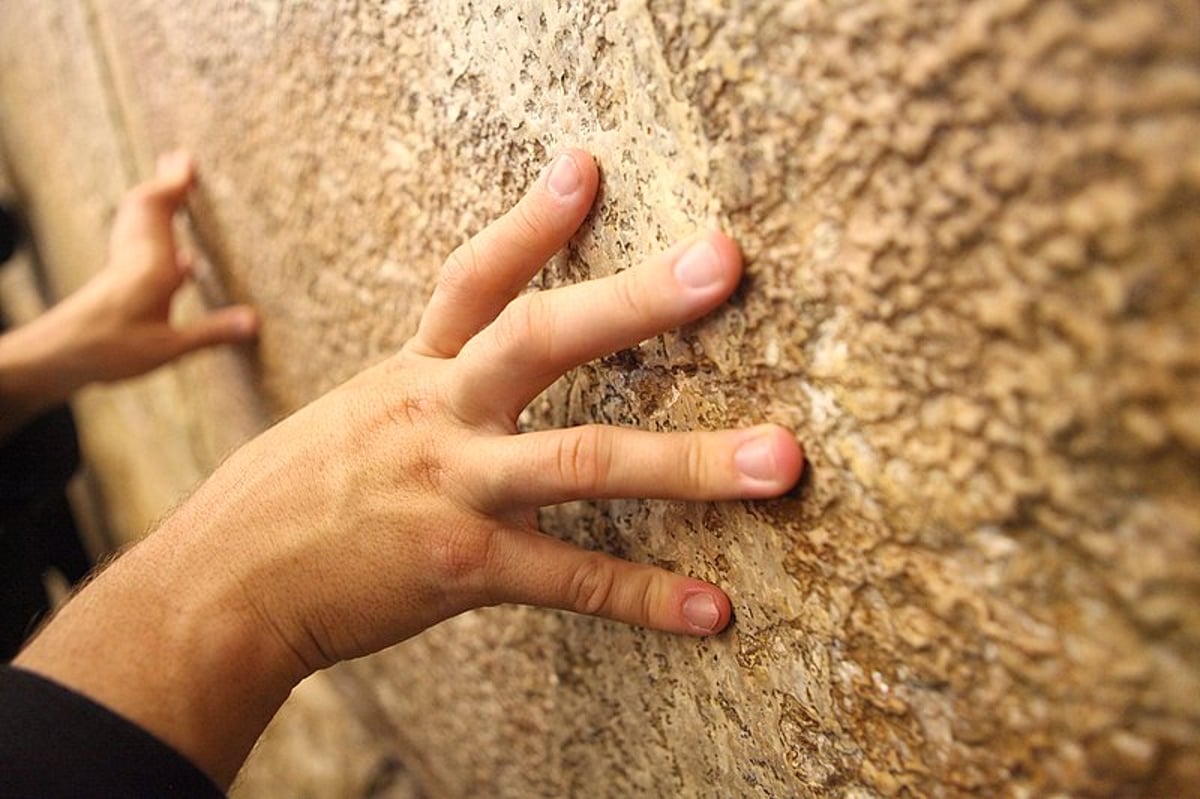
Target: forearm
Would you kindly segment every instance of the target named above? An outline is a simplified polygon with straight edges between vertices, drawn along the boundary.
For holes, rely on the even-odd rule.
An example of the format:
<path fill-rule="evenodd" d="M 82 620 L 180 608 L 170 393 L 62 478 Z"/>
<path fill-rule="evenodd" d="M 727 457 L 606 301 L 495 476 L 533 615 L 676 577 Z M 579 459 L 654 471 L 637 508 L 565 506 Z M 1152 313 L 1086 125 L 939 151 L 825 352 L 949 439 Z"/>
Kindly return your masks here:
<path fill-rule="evenodd" d="M 27 324 L 0 336 L 0 440 L 11 433 L 42 411 L 63 402 L 86 382 L 87 354 L 82 346 L 84 332 L 69 308 L 59 306 Z"/>
<path fill-rule="evenodd" d="M 13 663 L 63 684 L 135 722 L 192 760 L 223 788 L 228 787 L 257 738 L 296 683 L 307 675 L 276 637 L 266 632 L 249 594 L 239 553 L 224 551 L 226 538 L 209 530 L 185 509 L 104 571 L 63 609 Z"/>

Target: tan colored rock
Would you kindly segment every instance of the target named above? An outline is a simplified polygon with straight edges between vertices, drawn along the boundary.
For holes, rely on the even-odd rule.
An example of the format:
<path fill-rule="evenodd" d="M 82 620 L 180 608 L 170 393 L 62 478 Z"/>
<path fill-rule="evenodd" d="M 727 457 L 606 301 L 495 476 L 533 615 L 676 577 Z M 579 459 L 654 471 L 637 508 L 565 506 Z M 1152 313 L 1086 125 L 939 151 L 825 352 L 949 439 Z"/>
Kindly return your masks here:
<path fill-rule="evenodd" d="M 422 799 L 425 795 L 414 777 L 390 750 L 390 740 L 376 736 L 368 724 L 369 716 L 351 714 L 343 695 L 335 688 L 335 679 L 326 672 L 309 678 L 298 686 L 267 729 L 229 793 L 231 799 L 248 799 L 283 795 L 335 799 L 370 797 L 374 799 Z"/>
<path fill-rule="evenodd" d="M 180 460 L 131 461 L 119 485 L 149 485 L 148 467 L 183 487 L 256 423 L 250 412 L 230 435 L 220 402 L 287 412 L 396 348 L 413 329 L 441 255 L 513 201 L 555 148 L 575 143 L 597 154 L 604 190 L 590 224 L 536 282 L 543 288 L 619 270 L 701 225 L 722 225 L 741 241 L 749 263 L 745 290 L 711 320 L 573 372 L 529 410 L 529 428 L 597 421 L 667 430 L 774 420 L 797 428 L 813 466 L 801 491 L 779 502 L 702 505 L 637 501 L 571 505 L 544 512 L 545 528 L 573 541 L 717 580 L 733 596 L 738 622 L 716 641 L 681 640 L 554 613 L 511 607 L 468 614 L 381 655 L 338 668 L 335 683 L 354 715 L 431 796 L 638 795 L 1181 795 L 1200 780 L 1200 212 L 1200 10 L 1191 0 L 895 2 L 626 3 L 192 3 L 185 0 L 93 0 L 88 16 L 18 0 L 0 11 L 4 140 L 45 236 L 97 240 L 104 205 L 159 150 L 182 143 L 196 152 L 204 179 L 189 212 L 189 228 L 211 268 L 209 299 L 252 300 L 265 314 L 264 336 L 248 377 L 231 355 L 210 368 L 185 364 L 104 428 L 207 431 L 180 444 Z M 82 257 L 64 250 L 45 259 L 68 286 Z"/>

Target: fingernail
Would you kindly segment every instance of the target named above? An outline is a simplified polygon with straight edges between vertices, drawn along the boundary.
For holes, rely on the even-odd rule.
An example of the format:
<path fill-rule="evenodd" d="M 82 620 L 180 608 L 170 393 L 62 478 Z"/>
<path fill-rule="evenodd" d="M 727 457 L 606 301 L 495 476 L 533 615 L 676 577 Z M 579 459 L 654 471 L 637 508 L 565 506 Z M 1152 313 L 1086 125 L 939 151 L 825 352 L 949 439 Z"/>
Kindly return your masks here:
<path fill-rule="evenodd" d="M 720 617 L 720 613 L 714 598 L 707 592 L 697 592 L 687 597 L 683 603 L 682 610 L 685 619 L 696 628 L 710 633 L 715 629 Z"/>
<path fill-rule="evenodd" d="M 552 192 L 561 197 L 567 197 L 575 193 L 581 184 L 582 178 L 580 171 L 573 157 L 567 154 L 563 154 L 558 157 L 552 166 L 547 181 L 548 185 Z"/>
<path fill-rule="evenodd" d="M 157 160 L 156 169 L 158 177 L 172 177 L 181 172 L 187 169 L 189 155 L 186 150 L 181 149 L 177 149 L 160 154 Z"/>
<path fill-rule="evenodd" d="M 695 243 L 679 258 L 674 267 L 675 278 L 684 286 L 694 289 L 706 288 L 718 282 L 722 275 L 722 265 L 715 249 L 710 242 L 705 239 Z"/>
<path fill-rule="evenodd" d="M 256 332 L 258 324 L 257 314 L 253 311 L 247 310 L 240 313 L 236 320 L 236 327 L 245 335 L 250 335 Z"/>
<path fill-rule="evenodd" d="M 737 469 L 746 476 L 756 480 L 766 481 L 774 480 L 777 476 L 777 466 L 772 437 L 768 434 L 756 437 L 742 444 L 735 453 L 734 460 Z"/>

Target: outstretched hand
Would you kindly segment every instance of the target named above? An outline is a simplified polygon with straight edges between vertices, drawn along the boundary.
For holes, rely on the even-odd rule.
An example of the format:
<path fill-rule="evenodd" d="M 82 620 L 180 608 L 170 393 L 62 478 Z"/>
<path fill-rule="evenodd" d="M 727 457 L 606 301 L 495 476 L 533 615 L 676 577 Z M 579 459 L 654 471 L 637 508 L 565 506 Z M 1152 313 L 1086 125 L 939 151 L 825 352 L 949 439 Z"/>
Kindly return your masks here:
<path fill-rule="evenodd" d="M 510 602 L 562 608 L 671 632 L 704 635 L 722 630 L 730 618 L 729 599 L 712 584 L 572 546 L 537 531 L 537 507 L 597 496 L 704 500 L 775 496 L 789 489 L 800 475 L 801 455 L 792 433 L 769 424 L 745 430 L 664 434 L 594 425 L 520 434 L 515 423 L 522 409 L 565 371 L 702 316 L 730 295 L 741 275 L 737 246 L 718 232 L 698 235 L 639 266 L 599 280 L 538 293 L 518 294 L 548 259 L 567 242 L 589 210 L 599 179 L 592 159 L 580 150 L 563 154 L 517 207 L 451 254 L 415 336 L 394 358 L 368 370 L 254 442 L 214 484 L 223 486 L 192 503 L 225 526 L 268 531 L 266 560 L 286 556 L 305 570 L 254 588 L 262 607 L 308 671 L 377 650 L 471 607 Z M 232 492 L 256 497 L 254 503 L 228 503 Z"/>
<path fill-rule="evenodd" d="M 389 646 L 469 608 L 512 602 L 566 609 L 676 633 L 707 636 L 726 627 L 732 611 L 725 592 L 707 582 L 575 547 L 538 531 L 535 511 L 541 506 L 583 498 L 648 497 L 699 500 L 768 497 L 785 493 L 801 474 L 802 454 L 790 431 L 771 425 L 715 432 L 657 433 L 593 425 L 519 434 L 516 421 L 523 408 L 566 370 L 698 318 L 723 303 L 740 279 L 741 261 L 736 245 L 721 233 L 701 233 L 638 266 L 606 278 L 538 293 L 521 294 L 532 276 L 572 235 L 591 207 L 599 179 L 591 156 L 574 149 L 559 156 L 516 207 L 450 255 L 414 338 L 400 352 L 299 411 L 235 453 L 162 527 L 108 570 L 49 626 L 17 662 L 91 694 L 161 735 L 226 785 L 290 686 L 312 671 Z M 96 648 L 121 666 L 106 675 L 94 656 L 83 669 L 61 655 L 81 648 L 78 636 L 94 636 Z M 155 663 L 138 669 L 139 652 L 156 651 Z"/>

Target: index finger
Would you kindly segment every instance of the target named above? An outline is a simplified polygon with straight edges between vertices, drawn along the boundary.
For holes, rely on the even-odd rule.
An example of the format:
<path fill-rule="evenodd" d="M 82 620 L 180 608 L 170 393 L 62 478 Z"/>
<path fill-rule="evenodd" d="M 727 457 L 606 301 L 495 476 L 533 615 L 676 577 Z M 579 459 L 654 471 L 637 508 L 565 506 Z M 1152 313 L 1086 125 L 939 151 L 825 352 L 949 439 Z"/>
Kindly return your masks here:
<path fill-rule="evenodd" d="M 453 357 L 467 340 L 493 320 L 555 253 L 565 245 L 587 215 L 598 186 L 598 173 L 592 156 L 579 149 L 569 149 L 558 156 L 544 171 L 529 192 L 508 212 L 452 252 L 440 271 L 437 287 L 426 308 L 412 344 L 425 353 L 442 357 Z"/>
<path fill-rule="evenodd" d="M 175 213 L 187 196 L 195 177 L 195 164 L 189 153 L 181 149 L 161 155 L 158 159 L 155 176 L 132 187 L 124 194 L 113 228 L 111 247 L 115 247 L 134 236 L 149 234 L 171 233 L 171 223 Z M 174 258 L 174 242 L 169 242 L 171 257 Z"/>

